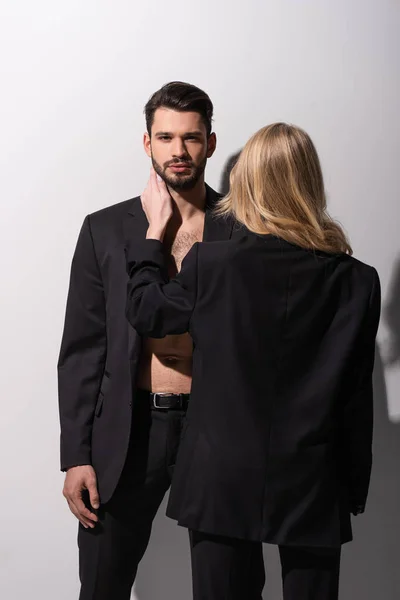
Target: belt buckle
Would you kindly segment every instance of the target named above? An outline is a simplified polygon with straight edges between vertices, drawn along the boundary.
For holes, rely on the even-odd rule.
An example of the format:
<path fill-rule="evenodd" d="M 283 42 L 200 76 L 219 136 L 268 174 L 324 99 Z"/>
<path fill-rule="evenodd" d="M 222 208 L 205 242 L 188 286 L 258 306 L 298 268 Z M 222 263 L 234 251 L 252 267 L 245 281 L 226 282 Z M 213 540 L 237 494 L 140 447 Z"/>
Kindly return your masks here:
<path fill-rule="evenodd" d="M 157 397 L 170 397 L 176 395 L 172 393 L 154 393 L 153 396 L 153 407 L 157 409 L 168 409 L 168 407 L 163 407 L 157 404 Z"/>

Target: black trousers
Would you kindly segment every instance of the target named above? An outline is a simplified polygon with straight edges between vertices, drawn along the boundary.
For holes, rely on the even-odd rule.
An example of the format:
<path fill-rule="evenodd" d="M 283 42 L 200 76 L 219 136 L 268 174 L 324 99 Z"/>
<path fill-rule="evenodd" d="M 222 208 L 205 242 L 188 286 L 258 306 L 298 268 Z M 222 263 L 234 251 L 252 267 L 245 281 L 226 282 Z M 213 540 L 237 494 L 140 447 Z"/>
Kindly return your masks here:
<path fill-rule="evenodd" d="M 261 600 L 264 583 L 264 566 L 259 543 L 249 542 L 191 531 L 191 553 L 193 584 L 193 600 Z M 340 549 L 320 549 L 285 547 L 279 547 L 282 570 L 283 600 L 337 600 L 338 596 L 340 561 Z"/>
<path fill-rule="evenodd" d="M 153 521 L 159 507 L 170 485 L 172 474 L 185 416 L 184 411 L 151 411 L 148 396 L 139 393 L 133 410 L 131 438 L 127 458 L 120 481 L 114 494 L 109 502 L 101 506 L 97 513 L 100 520 L 94 529 L 86 529 L 80 525 L 78 535 L 79 557 L 79 572 L 81 583 L 80 600 L 129 600 L 139 564 L 148 545 Z"/>

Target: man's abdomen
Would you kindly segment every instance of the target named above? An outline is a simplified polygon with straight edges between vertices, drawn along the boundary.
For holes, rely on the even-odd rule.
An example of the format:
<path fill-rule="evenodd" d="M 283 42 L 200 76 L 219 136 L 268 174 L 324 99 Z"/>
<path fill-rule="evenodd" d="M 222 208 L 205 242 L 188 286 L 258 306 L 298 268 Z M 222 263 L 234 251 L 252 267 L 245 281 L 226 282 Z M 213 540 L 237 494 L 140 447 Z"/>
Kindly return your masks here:
<path fill-rule="evenodd" d="M 189 393 L 191 388 L 192 372 L 192 359 L 193 345 L 192 340 L 189 334 L 171 335 L 161 339 L 148 339 L 143 342 L 142 354 L 137 376 L 137 387 L 154 392 L 183 393 Z"/>

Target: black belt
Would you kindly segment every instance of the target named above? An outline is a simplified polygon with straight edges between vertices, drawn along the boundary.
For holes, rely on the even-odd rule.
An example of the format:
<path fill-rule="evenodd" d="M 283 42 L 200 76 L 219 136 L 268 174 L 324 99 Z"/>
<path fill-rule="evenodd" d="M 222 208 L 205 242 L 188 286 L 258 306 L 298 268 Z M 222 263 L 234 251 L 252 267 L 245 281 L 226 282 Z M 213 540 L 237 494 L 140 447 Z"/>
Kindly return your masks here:
<path fill-rule="evenodd" d="M 155 393 L 142 390 L 138 390 L 140 395 L 147 395 L 150 401 L 151 408 L 154 410 L 187 410 L 190 394 L 186 393 L 181 393 L 177 394 L 173 393 Z"/>

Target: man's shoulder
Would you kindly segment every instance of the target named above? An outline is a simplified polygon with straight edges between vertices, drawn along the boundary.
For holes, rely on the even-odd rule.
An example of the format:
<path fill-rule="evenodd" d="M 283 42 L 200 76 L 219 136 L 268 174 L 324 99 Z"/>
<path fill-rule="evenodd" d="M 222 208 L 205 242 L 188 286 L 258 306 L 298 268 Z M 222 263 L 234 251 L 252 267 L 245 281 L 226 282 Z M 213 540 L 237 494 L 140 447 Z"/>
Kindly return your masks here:
<path fill-rule="evenodd" d="M 139 196 L 102 208 L 87 215 L 86 220 L 90 233 L 98 252 L 104 251 L 111 246 L 119 245 L 124 238 L 124 223 L 129 216 L 129 213 L 134 214 L 140 204 L 140 195 Z"/>
<path fill-rule="evenodd" d="M 105 223 L 118 219 L 123 215 L 132 210 L 133 210 L 137 202 L 140 201 L 140 195 L 132 198 L 113 204 L 93 212 L 88 215 L 90 222 L 98 224 Z"/>

